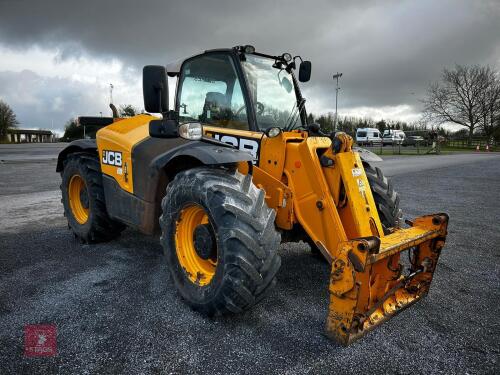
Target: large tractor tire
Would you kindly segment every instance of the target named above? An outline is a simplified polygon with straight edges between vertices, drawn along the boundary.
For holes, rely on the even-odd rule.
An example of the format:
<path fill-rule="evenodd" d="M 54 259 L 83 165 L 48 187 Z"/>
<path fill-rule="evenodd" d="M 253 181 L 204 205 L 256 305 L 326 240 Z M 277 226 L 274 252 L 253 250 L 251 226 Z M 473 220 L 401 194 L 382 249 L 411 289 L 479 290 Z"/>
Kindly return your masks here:
<path fill-rule="evenodd" d="M 125 229 L 124 225 L 113 220 L 107 215 L 100 165 L 96 156 L 85 153 L 75 153 L 69 155 L 64 164 L 64 168 L 61 174 L 62 178 L 62 182 L 60 186 L 62 193 L 62 201 L 64 208 L 64 212 L 70 228 L 74 233 L 82 242 L 93 243 L 111 240 L 116 237 Z"/>
<path fill-rule="evenodd" d="M 380 168 L 371 166 L 371 165 L 365 162 L 363 164 L 372 192 L 374 199 L 383 228 L 386 234 L 390 232 L 391 228 L 398 226 L 402 216 L 402 212 L 399 206 L 400 199 L 398 193 L 393 189 L 392 182 L 386 178 Z"/>
<path fill-rule="evenodd" d="M 194 309 L 209 316 L 230 313 L 239 313 L 249 308 L 262 299 L 276 282 L 276 275 L 282 262 L 277 252 L 280 242 L 280 235 L 275 228 L 275 211 L 267 207 L 265 200 L 265 192 L 253 185 L 251 175 L 245 176 L 234 170 L 200 167 L 180 172 L 167 187 L 165 196 L 162 201 L 162 214 L 160 221 L 162 234 L 161 241 L 170 271 L 177 289 L 185 301 Z"/>

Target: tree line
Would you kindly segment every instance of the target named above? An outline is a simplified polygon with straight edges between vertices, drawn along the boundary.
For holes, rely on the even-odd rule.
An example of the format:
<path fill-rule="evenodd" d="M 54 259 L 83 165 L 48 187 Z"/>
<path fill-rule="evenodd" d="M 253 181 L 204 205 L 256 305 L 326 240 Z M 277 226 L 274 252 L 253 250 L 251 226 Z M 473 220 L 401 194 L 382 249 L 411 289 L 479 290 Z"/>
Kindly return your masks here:
<path fill-rule="evenodd" d="M 431 84 L 422 102 L 424 110 L 420 121 L 409 123 L 403 121 L 383 120 L 376 121 L 370 118 L 363 118 L 351 116 L 342 116 L 337 119 L 337 129 L 353 134 L 357 128 L 376 127 L 382 132 L 387 129 L 416 130 L 424 130 L 430 128 L 439 128 L 440 133 L 451 133 L 440 126 L 444 124 L 455 124 L 464 128 L 457 133 L 466 136 L 470 145 L 473 135 L 481 135 L 490 140 L 500 141 L 500 74 L 491 67 L 478 65 L 470 66 L 457 65 L 451 69 L 444 68 L 440 80 Z M 0 141 L 5 140 L 8 129 L 16 127 L 19 123 L 14 112 L 9 105 L 0 99 Z M 320 124 L 324 132 L 332 132 L 334 127 L 334 115 L 330 113 L 318 115 L 310 113 L 307 119 L 309 123 L 316 122 Z M 64 140 L 71 140 L 83 137 L 83 128 L 77 126 L 76 120 L 72 119 L 65 124 Z M 140 112 L 131 105 L 122 105 L 119 110 L 120 117 L 131 117 Z M 96 129 L 89 128 L 86 134 L 90 136 L 95 136 Z"/>
<path fill-rule="evenodd" d="M 500 74 L 489 66 L 467 66 L 457 65 L 452 69 L 444 69 L 440 80 L 431 84 L 428 89 L 426 96 L 422 101 L 424 111 L 420 120 L 413 123 L 408 123 L 401 121 L 375 121 L 369 118 L 360 118 L 349 116 L 339 117 L 337 123 L 337 130 L 345 131 L 349 133 L 354 133 L 355 129 L 368 127 L 377 128 L 382 132 L 387 129 L 416 130 L 423 130 L 436 127 L 441 134 L 451 134 L 440 126 L 444 124 L 455 124 L 464 128 L 455 134 L 466 136 L 470 145 L 474 134 L 483 136 L 490 140 L 500 141 Z M 308 123 L 318 122 L 324 131 L 329 132 L 333 130 L 334 114 L 325 114 L 318 116 L 308 114 Z"/>

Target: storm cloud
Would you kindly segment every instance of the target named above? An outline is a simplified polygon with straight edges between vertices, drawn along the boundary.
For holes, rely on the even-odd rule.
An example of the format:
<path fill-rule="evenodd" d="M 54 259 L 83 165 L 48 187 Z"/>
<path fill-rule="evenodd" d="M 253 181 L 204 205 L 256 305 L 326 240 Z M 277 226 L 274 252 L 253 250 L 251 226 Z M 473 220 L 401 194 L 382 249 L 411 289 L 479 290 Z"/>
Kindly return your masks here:
<path fill-rule="evenodd" d="M 8 62 L 0 57 L 0 97 L 12 104 L 26 126 L 33 122 L 34 102 L 46 104 L 37 107 L 38 126 L 44 126 L 54 117 L 60 122 L 76 113 L 92 112 L 106 106 L 106 87 L 111 81 L 102 76 L 93 83 L 89 72 L 83 81 L 75 79 L 74 74 L 57 75 L 57 67 L 73 60 L 80 70 L 89 61 L 102 66 L 102 72 L 113 61 L 119 61 L 121 67 L 110 79 L 120 80 L 121 100 L 140 105 L 140 71 L 144 64 L 164 64 L 206 49 L 253 43 L 259 51 L 278 54 L 288 51 L 313 61 L 312 81 L 303 86 L 309 108 L 316 113 L 331 111 L 334 105 L 333 73 L 342 71 L 340 105 L 341 114 L 373 114 L 377 116 L 413 118 L 420 112 L 419 99 L 423 97 L 427 85 L 438 78 L 443 67 L 459 64 L 483 64 L 500 65 L 500 1 L 230 1 L 118 1 L 11 1 L 0 0 L 0 47 L 19 57 Z M 34 62 L 23 61 L 22 55 L 33 48 L 47 52 L 56 73 L 41 72 Z M 24 80 L 23 88 L 30 100 L 23 104 L 19 87 L 11 83 L 20 77 Z M 25 77 L 30 74 L 40 77 L 37 85 Z M 40 90 L 40 80 L 44 82 L 46 89 Z"/>

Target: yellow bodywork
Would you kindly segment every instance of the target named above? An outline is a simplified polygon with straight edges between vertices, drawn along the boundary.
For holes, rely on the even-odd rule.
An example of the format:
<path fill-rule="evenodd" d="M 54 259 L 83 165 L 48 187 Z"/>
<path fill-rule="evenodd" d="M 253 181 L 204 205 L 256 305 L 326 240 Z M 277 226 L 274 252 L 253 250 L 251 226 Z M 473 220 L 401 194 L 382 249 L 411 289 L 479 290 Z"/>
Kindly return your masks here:
<path fill-rule="evenodd" d="M 119 119 L 112 124 L 101 129 L 97 132 L 96 136 L 101 167 L 103 173 L 114 178 L 122 189 L 130 193 L 134 193 L 133 184 L 132 164 L 131 155 L 133 146 L 149 136 L 149 122 L 156 117 L 149 115 L 144 114 L 125 119 Z M 111 150 L 122 153 L 122 166 L 118 168 L 112 165 L 102 163 L 104 150 Z"/>

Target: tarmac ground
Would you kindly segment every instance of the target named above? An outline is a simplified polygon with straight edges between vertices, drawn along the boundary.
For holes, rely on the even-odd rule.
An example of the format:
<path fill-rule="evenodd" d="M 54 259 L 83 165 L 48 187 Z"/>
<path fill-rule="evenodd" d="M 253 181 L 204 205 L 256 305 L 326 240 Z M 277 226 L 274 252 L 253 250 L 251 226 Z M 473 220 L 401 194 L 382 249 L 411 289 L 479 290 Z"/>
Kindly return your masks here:
<path fill-rule="evenodd" d="M 500 341 L 500 154 L 492 153 L 387 158 L 380 166 L 392 180 L 400 195 L 405 218 L 436 212 L 447 212 L 450 216 L 449 234 L 428 297 L 401 313 L 346 349 L 323 336 L 328 304 L 329 267 L 324 261 L 311 255 L 308 245 L 301 243 L 283 244 L 279 250 L 282 260 L 277 286 L 261 303 L 242 315 L 207 318 L 193 311 L 181 301 L 171 281 L 158 238 L 145 236 L 128 228 L 117 240 L 97 245 L 81 245 L 68 229 L 60 199 L 60 176 L 55 172 L 56 154 L 65 145 L 0 145 L 0 373 L 211 373 L 285 374 L 306 373 L 414 373 L 418 374 L 439 373 L 452 374 L 499 373 Z M 32 359 L 24 356 L 24 326 L 28 324 L 54 324 L 57 328 L 57 356 Z"/>

